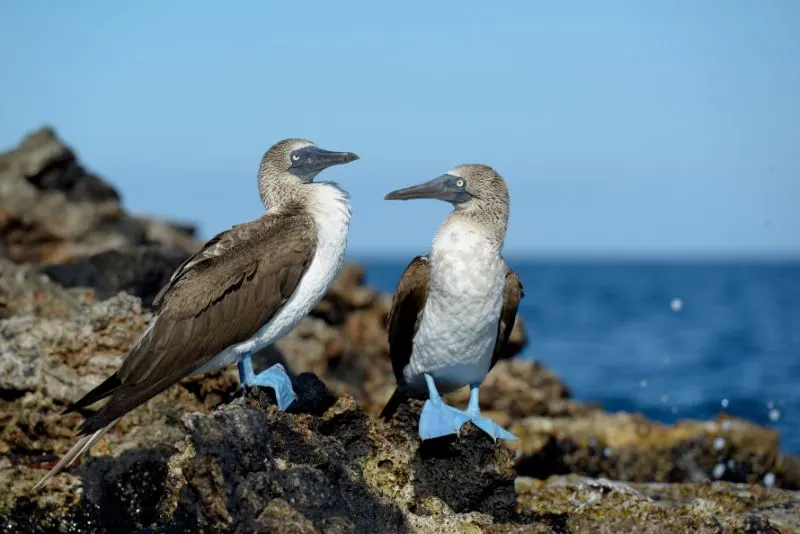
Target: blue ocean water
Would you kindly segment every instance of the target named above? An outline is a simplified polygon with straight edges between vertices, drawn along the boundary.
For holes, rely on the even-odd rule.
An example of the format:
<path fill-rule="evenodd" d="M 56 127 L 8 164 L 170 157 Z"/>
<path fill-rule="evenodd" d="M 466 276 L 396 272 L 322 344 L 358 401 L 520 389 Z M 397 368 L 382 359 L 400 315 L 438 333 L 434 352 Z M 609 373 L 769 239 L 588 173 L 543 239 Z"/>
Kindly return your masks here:
<path fill-rule="evenodd" d="M 711 418 L 724 411 L 780 430 L 783 451 L 800 453 L 800 262 L 747 263 L 581 262 L 570 263 L 515 261 L 509 257 L 509 264 L 520 274 L 526 295 L 520 308 L 531 340 L 525 352 L 560 374 L 577 400 L 598 403 L 612 411 L 640 412 L 653 419 L 670 422 L 683 418 Z M 367 282 L 383 291 L 392 292 L 408 261 L 366 260 Z"/>

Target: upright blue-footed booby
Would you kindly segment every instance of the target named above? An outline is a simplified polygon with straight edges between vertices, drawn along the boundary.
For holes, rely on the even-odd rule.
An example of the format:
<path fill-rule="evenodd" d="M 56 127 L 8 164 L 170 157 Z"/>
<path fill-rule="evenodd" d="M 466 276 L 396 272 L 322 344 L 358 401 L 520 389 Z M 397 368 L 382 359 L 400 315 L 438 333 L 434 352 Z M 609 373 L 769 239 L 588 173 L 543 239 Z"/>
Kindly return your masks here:
<path fill-rule="evenodd" d="M 38 489 L 96 443 L 119 418 L 185 377 L 206 372 L 237 363 L 242 387 L 264 386 L 274 388 L 279 409 L 285 409 L 297 398 L 284 368 L 278 364 L 258 374 L 253 371 L 251 354 L 273 343 L 291 331 L 321 299 L 341 268 L 344 257 L 351 213 L 348 194 L 332 182 L 314 182 L 315 177 L 325 168 L 359 159 L 354 153 L 322 150 L 309 141 L 301 139 L 286 139 L 270 147 L 262 157 L 258 173 L 259 194 L 267 210 L 260 218 L 234 227 L 215 236 L 178 268 L 154 300 L 155 313 L 148 327 L 133 347 L 117 372 L 66 409 L 65 414 L 88 406 L 109 396 L 108 401 L 97 413 L 85 419 L 79 429 L 80 439 L 34 489 Z"/>
<path fill-rule="evenodd" d="M 380 416 L 388 420 L 406 398 L 427 396 L 419 421 L 419 435 L 424 440 L 457 433 L 466 422 L 470 421 L 495 439 L 513 440 L 517 438 L 491 420 L 480 415 L 478 388 L 497 360 L 511 333 L 523 291 L 519 276 L 508 267 L 501 254 L 506 232 L 509 213 L 509 193 L 504 179 L 489 166 L 476 164 L 457 166 L 438 178 L 423 184 L 391 192 L 384 197 L 389 200 L 438 199 L 452 203 L 454 207 L 435 235 L 429 255 L 415 257 L 408 266 L 397 286 L 389 318 L 390 357 L 398 386 Z M 471 388 L 468 409 L 459 410 L 444 403 L 439 391 L 446 393 L 467 385 Z"/>

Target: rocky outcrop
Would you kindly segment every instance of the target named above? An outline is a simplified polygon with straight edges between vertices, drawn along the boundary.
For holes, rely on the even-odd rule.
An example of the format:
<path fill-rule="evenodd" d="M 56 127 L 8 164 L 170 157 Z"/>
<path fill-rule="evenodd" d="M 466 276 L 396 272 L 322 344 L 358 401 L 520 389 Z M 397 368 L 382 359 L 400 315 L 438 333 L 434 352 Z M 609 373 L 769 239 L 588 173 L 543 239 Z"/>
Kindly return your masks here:
<path fill-rule="evenodd" d="M 519 441 L 498 445 L 469 425 L 459 437 L 421 443 L 415 434 L 421 403 L 413 400 L 388 424 L 375 418 L 394 388 L 384 325 L 391 298 L 363 284 L 365 270 L 357 265 L 347 265 L 322 301 L 294 332 L 256 357 L 259 366 L 282 360 L 293 375 L 300 400 L 286 412 L 276 410 L 269 390 L 241 391 L 233 368 L 184 380 L 120 420 L 86 458 L 37 495 L 29 493 L 34 484 L 72 444 L 80 414 L 59 415 L 63 408 L 113 372 L 150 319 L 149 301 L 174 267 L 197 246 L 191 231 L 126 215 L 113 188 L 86 172 L 48 129 L 32 135 L 16 150 L 0 158 L 0 230 L 7 259 L 0 258 L 0 532 L 298 532 L 795 532 L 800 530 L 800 461 L 780 453 L 779 436 L 771 430 L 734 418 L 661 425 L 635 414 L 611 413 L 574 401 L 560 379 L 535 361 L 514 358 L 527 342 L 523 321 L 515 323 L 512 347 L 488 377 L 481 392 L 481 409 L 521 437 Z M 41 202 L 67 217 L 62 233 Z M 466 404 L 466 389 L 449 394 L 450 402 Z"/>
<path fill-rule="evenodd" d="M 555 417 L 529 417 L 513 425 L 511 430 L 522 439 L 511 446 L 522 452 L 518 467 L 519 473 L 543 478 L 553 474 L 575 473 L 636 482 L 703 482 L 719 480 L 753 483 L 796 489 L 800 489 L 795 458 L 780 455 L 779 437 L 775 431 L 740 419 L 723 416 L 713 421 L 684 420 L 669 426 L 650 421 L 638 414 L 609 413 L 597 409 L 587 412 Z"/>
<path fill-rule="evenodd" d="M 123 210 L 119 193 L 101 178 L 87 171 L 77 160 L 75 152 L 60 142 L 52 129 L 43 128 L 26 137 L 18 147 L 0 156 L 0 254 L 14 261 L 49 266 L 43 271 L 65 285 L 96 288 L 103 299 L 122 289 L 140 297 L 148 304 L 162 283 L 181 262 L 199 246 L 193 226 L 174 224 L 165 221 L 131 215 Z"/>
<path fill-rule="evenodd" d="M 470 427 L 459 438 L 420 443 L 416 436 L 419 402 L 403 408 L 390 426 L 366 415 L 350 394 L 333 399 L 315 376 L 306 374 L 299 377 L 297 390 L 303 402 L 291 414 L 277 411 L 269 394 L 254 390 L 208 413 L 185 413 L 180 420 L 184 436 L 170 446 L 155 443 L 107 449 L 69 475 L 60 476 L 46 494 L 34 499 L 24 495 L 18 482 L 14 499 L 0 510 L 3 525 L 13 532 L 290 532 L 494 532 L 796 532 L 800 525 L 798 492 L 722 482 L 664 484 L 656 483 L 626 483 L 576 476 L 553 476 L 543 480 L 517 476 L 514 452 Z"/>
<path fill-rule="evenodd" d="M 54 281 L 66 287 L 93 288 L 98 299 L 106 299 L 121 291 L 141 298 L 143 306 L 150 307 L 159 290 L 166 284 L 173 273 L 190 254 L 185 251 L 172 249 L 163 245 L 138 245 L 118 250 L 109 250 L 69 263 L 43 266 L 40 271 Z"/>
<path fill-rule="evenodd" d="M 534 521 L 534 525 L 520 528 L 515 525 L 498 525 L 486 529 L 489 533 L 546 532 L 661 533 L 665 532 L 708 533 L 787 533 L 800 531 L 800 517 L 797 510 L 797 492 L 774 490 L 752 485 L 724 483 L 628 484 L 602 479 L 592 479 L 573 475 L 552 477 L 544 481 L 523 477 L 516 479 L 517 505 L 523 516 Z"/>
<path fill-rule="evenodd" d="M 150 317 L 137 298 L 121 293 L 103 302 L 87 290 L 63 289 L 31 267 L 0 260 L 0 290 L 8 317 L 0 323 L 0 488 L 0 528 L 13 532 L 428 532 L 550 532 L 621 531 L 710 532 L 719 525 L 731 531 L 794 531 L 798 494 L 774 488 L 796 486 L 798 473 L 776 467 L 791 461 L 780 456 L 775 433 L 739 420 L 662 426 L 634 415 L 612 414 L 572 401 L 558 378 L 535 362 L 511 359 L 500 362 L 486 383 L 483 408 L 511 423 L 521 442 L 497 445 L 470 427 L 460 439 L 421 444 L 415 434 L 420 402 L 405 406 L 390 425 L 372 417 L 392 384 L 389 370 L 380 371 L 386 348 L 379 340 L 382 295 L 350 301 L 341 284 L 358 283 L 360 268 L 350 267 L 311 317 L 281 343 L 282 357 L 289 353 L 310 357 L 286 357 L 303 401 L 284 414 L 275 409 L 267 392 L 241 393 L 233 369 L 185 380 L 123 418 L 76 470 L 60 475 L 44 492 L 30 496 L 29 489 L 71 444 L 79 415 L 58 416 L 62 408 L 113 371 Z M 721 479 L 757 481 L 756 485 L 692 481 L 713 479 L 714 466 L 734 458 L 740 478 L 724 473 Z M 612 476 L 638 483 L 607 482 Z M 724 429 L 728 432 L 725 443 L 716 440 Z M 599 478 L 565 477 L 570 472 Z M 370 388 L 358 381 L 371 375 Z M 302 370 L 311 367 L 324 380 Z"/>

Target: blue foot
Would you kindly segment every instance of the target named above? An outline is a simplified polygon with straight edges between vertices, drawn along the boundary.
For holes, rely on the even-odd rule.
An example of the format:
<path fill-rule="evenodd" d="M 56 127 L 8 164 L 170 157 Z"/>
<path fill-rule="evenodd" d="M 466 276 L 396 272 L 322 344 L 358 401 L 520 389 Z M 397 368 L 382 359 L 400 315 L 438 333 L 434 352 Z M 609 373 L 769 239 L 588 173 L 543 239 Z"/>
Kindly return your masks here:
<path fill-rule="evenodd" d="M 419 424 L 419 435 L 422 440 L 432 439 L 452 434 L 457 434 L 462 426 L 470 419 L 468 415 L 461 411 L 446 405 L 440 397 L 427 400 L 424 405 L 421 414 Z"/>
<path fill-rule="evenodd" d="M 281 364 L 276 364 L 255 376 L 253 369 L 251 356 L 248 352 L 240 361 L 238 365 L 241 386 L 250 388 L 254 386 L 268 387 L 274 390 L 278 407 L 281 411 L 285 410 L 298 398 L 292 387 L 291 381 L 284 368 Z"/>
<path fill-rule="evenodd" d="M 419 435 L 422 440 L 431 439 L 453 434 L 458 434 L 461 427 L 469 420 L 469 416 L 458 410 L 445 404 L 437 390 L 432 375 L 425 373 L 425 377 L 428 388 L 429 398 L 425 403 L 420 416 L 419 427 Z"/>
<path fill-rule="evenodd" d="M 490 419 L 480 416 L 473 416 L 468 420 L 490 436 L 496 441 L 500 439 L 511 441 L 519 439 L 516 436 L 503 428 L 495 422 Z"/>
<path fill-rule="evenodd" d="M 475 384 L 471 386 L 469 405 L 465 413 L 469 417 L 469 421 L 489 435 L 495 440 L 501 439 L 510 441 L 518 439 L 515 435 L 509 432 L 493 421 L 480 415 L 478 392 L 479 390 L 479 385 Z"/>

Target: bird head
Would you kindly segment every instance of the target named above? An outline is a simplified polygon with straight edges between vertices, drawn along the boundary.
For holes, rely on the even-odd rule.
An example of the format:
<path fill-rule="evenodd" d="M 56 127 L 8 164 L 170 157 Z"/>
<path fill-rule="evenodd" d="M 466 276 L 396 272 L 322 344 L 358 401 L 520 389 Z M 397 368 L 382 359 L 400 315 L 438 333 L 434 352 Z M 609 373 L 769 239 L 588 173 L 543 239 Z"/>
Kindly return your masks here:
<path fill-rule="evenodd" d="M 263 203 L 269 209 L 296 196 L 300 189 L 309 187 L 320 172 L 331 166 L 348 163 L 358 159 L 356 154 L 349 152 L 336 152 L 322 149 L 305 139 L 289 138 L 276 143 L 266 151 L 262 158 L 258 174 L 258 183 L 259 193 Z"/>
<path fill-rule="evenodd" d="M 456 209 L 468 211 L 492 207 L 500 207 L 507 208 L 509 200 L 508 188 L 504 179 L 491 167 L 481 164 L 464 164 L 453 168 L 437 178 L 418 185 L 393 191 L 384 196 L 386 200 L 434 199 L 450 202 Z"/>
<path fill-rule="evenodd" d="M 259 174 L 274 177 L 281 175 L 289 175 L 304 183 L 311 183 L 320 172 L 331 166 L 348 163 L 358 159 L 356 154 L 349 152 L 336 152 L 322 149 L 306 139 L 291 138 L 280 141 L 269 148 L 263 156 Z"/>

